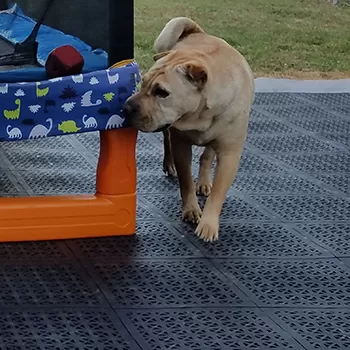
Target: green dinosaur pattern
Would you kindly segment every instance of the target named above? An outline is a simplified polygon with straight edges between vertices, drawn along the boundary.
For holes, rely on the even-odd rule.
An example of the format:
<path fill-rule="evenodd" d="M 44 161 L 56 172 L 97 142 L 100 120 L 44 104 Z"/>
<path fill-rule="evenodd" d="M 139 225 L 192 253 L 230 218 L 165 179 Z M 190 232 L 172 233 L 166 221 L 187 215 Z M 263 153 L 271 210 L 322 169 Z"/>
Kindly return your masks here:
<path fill-rule="evenodd" d="M 49 87 L 43 88 L 39 88 L 40 84 L 40 82 L 37 82 L 36 85 L 36 96 L 39 97 L 43 97 L 47 96 L 47 95 L 49 92 Z"/>
<path fill-rule="evenodd" d="M 15 103 L 18 107 L 16 109 L 12 110 L 4 110 L 4 112 L 3 112 L 6 119 L 10 120 L 19 119 L 20 115 L 21 106 L 21 102 L 20 99 L 16 99 L 15 102 Z"/>
<path fill-rule="evenodd" d="M 113 99 L 115 95 L 113 92 L 108 92 L 110 93 L 106 93 L 103 95 L 104 99 L 108 102 L 111 102 Z"/>
<path fill-rule="evenodd" d="M 58 125 L 58 130 L 62 131 L 64 133 L 75 133 L 82 129 L 79 127 L 77 127 L 76 122 L 73 120 L 67 120 L 69 121 L 64 121 Z"/>

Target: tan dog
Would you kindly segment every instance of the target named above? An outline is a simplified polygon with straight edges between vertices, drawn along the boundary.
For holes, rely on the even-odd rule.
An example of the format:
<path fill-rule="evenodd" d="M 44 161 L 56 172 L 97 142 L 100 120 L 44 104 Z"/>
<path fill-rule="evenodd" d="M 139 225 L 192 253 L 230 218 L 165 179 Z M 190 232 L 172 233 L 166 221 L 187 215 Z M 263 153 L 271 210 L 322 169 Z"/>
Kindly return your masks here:
<path fill-rule="evenodd" d="M 234 179 L 238 168 L 242 150 L 245 141 L 249 116 L 254 97 L 254 80 L 250 67 L 242 55 L 223 40 L 207 34 L 191 19 L 181 17 L 170 20 L 155 41 L 155 64 L 144 77 L 139 92 L 129 98 L 124 107 L 124 116 L 129 119 L 132 126 L 144 132 L 164 131 L 164 169 L 170 176 L 177 173 L 183 204 L 183 220 L 198 224 L 196 234 L 205 241 L 218 240 L 219 218 L 226 194 Z M 206 147 L 200 158 L 200 167 L 197 184 L 193 182 L 191 170 L 192 152 L 192 144 Z M 209 196 L 202 213 L 195 193 Z M 215 157 L 217 162 L 213 184 L 211 186 L 210 170 Z"/>

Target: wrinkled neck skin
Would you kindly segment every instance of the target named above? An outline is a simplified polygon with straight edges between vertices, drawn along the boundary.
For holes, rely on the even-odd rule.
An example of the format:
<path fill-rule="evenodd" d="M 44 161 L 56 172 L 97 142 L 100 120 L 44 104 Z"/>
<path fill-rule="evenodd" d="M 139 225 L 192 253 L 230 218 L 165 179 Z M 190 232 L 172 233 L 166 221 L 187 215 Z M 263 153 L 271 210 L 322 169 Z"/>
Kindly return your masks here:
<path fill-rule="evenodd" d="M 230 106 L 240 104 L 235 95 L 228 96 L 223 94 L 217 99 L 216 103 L 209 106 L 210 102 L 206 97 L 208 92 L 204 91 L 203 96 L 197 109 L 193 112 L 183 114 L 177 121 L 173 123 L 171 127 L 181 131 L 183 136 L 188 139 L 194 144 L 200 146 L 210 144 L 212 141 L 226 133 L 232 135 L 230 138 L 235 134 L 234 129 L 240 129 L 237 124 L 246 123 L 245 118 L 233 118 Z M 220 96 L 218 93 L 216 96 Z"/>
<path fill-rule="evenodd" d="M 215 124 L 212 119 L 211 121 L 201 125 L 201 128 L 194 128 L 193 125 L 188 122 L 184 125 L 190 129 L 178 128 L 175 122 L 171 127 L 171 129 L 175 129 L 181 132 L 182 137 L 190 142 L 195 145 L 200 146 L 209 146 L 209 145 L 217 147 L 218 144 L 234 144 L 238 142 L 242 142 L 246 137 L 246 132 L 242 133 L 242 129 L 245 130 L 247 129 L 248 120 L 244 116 L 236 118 L 235 122 L 230 124 L 226 122 L 224 114 L 223 116 L 220 116 L 220 121 L 217 117 Z M 198 118 L 196 124 L 200 123 Z"/>
<path fill-rule="evenodd" d="M 177 130 L 184 131 L 191 131 L 193 130 L 205 132 L 210 126 L 211 122 L 210 123 L 206 123 L 200 124 L 202 123 L 203 115 L 207 110 L 208 113 L 208 108 L 207 108 L 205 99 L 202 98 L 197 109 L 193 112 L 188 112 L 184 114 L 172 124 L 172 127 L 176 128 Z"/>

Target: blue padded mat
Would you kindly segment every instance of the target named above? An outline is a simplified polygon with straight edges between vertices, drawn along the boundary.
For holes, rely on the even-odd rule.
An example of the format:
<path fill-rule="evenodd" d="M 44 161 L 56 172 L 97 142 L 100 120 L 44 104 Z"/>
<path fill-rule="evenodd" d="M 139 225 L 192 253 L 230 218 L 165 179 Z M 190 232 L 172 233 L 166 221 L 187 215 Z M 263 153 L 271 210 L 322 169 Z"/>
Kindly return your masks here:
<path fill-rule="evenodd" d="M 134 93 L 140 77 L 137 64 L 134 62 L 122 67 L 99 71 L 38 82 L 0 84 L 0 103 L 1 107 L 0 126 L 0 140 L 16 141 L 23 139 L 35 139 L 63 135 L 69 133 L 78 133 L 119 128 L 124 127 L 124 119 L 120 111 L 125 100 Z"/>
<path fill-rule="evenodd" d="M 77 49 L 84 58 L 84 65 L 82 73 L 86 73 L 106 69 L 108 65 L 108 55 L 104 50 L 100 49 L 93 50 L 89 45 L 77 38 L 45 25 L 41 25 L 37 36 L 38 48 L 37 58 L 38 62 L 41 66 L 35 67 L 30 67 L 8 70 L 0 70 L 0 82 L 38 81 L 46 79 L 45 64 L 49 53 L 54 49 L 63 45 L 70 45 Z M 29 35 L 34 27 L 35 23 L 31 18 L 25 15 L 16 3 L 7 10 L 0 11 L 0 37 L 4 38 L 13 44 L 24 41 Z"/>
<path fill-rule="evenodd" d="M 180 220 L 180 197 L 176 181 L 166 178 L 162 172 L 162 140 L 160 134 L 139 134 L 137 149 L 138 183 L 137 231 L 135 237 L 130 237 L 10 244 L 0 244 L 0 349 L 34 350 L 38 349 L 169 350 L 219 350 L 350 349 L 350 341 L 350 94 L 308 94 L 267 93 L 257 94 L 249 125 L 249 134 L 236 180 L 229 191 L 222 213 L 220 240 L 215 244 L 203 243 L 193 235 L 194 228 Z M 0 143 L 0 190 L 2 196 L 14 196 L 75 193 L 92 193 L 94 189 L 99 140 L 97 132 L 48 139 Z M 199 150 L 194 148 L 193 171 L 198 172 Z"/>

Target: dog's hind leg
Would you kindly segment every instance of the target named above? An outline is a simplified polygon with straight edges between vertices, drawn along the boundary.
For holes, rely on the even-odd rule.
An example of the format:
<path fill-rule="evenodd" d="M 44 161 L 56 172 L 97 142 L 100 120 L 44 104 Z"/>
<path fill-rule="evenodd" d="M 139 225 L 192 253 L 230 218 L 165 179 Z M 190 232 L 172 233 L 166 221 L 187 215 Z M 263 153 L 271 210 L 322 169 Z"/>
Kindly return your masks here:
<path fill-rule="evenodd" d="M 196 189 L 197 195 L 206 196 L 207 198 L 210 194 L 212 186 L 211 181 L 211 167 L 213 163 L 215 156 L 215 152 L 210 146 L 206 146 L 200 157 L 200 166 L 197 183 L 196 184 Z"/>
<path fill-rule="evenodd" d="M 164 132 L 163 130 L 163 141 L 164 149 L 163 168 L 163 172 L 168 176 L 172 177 L 176 177 L 177 175 L 175 167 L 172 149 L 170 137 L 170 132 L 169 130 L 165 130 Z"/>
<path fill-rule="evenodd" d="M 171 142 L 173 146 L 172 148 L 180 189 L 182 199 L 183 211 L 183 220 L 187 222 L 198 224 L 202 213 L 198 203 L 198 200 L 196 194 L 195 184 L 192 177 L 191 166 L 192 168 L 192 145 L 181 138 L 178 132 L 172 130 L 171 135 Z"/>

